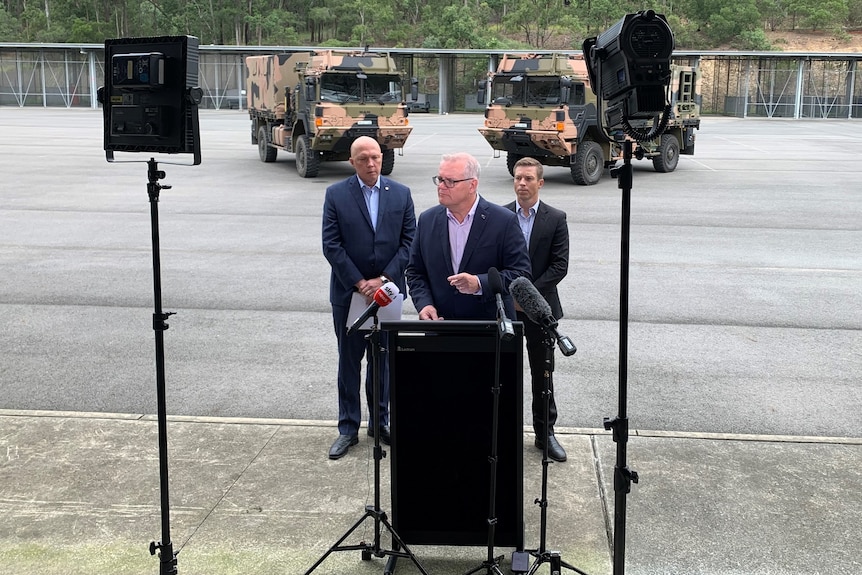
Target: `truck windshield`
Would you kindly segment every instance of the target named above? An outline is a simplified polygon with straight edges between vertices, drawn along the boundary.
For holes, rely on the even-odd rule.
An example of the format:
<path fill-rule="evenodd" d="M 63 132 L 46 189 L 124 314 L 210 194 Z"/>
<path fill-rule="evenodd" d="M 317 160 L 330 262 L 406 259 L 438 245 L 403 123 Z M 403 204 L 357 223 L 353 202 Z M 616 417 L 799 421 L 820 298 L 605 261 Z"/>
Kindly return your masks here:
<path fill-rule="evenodd" d="M 396 75 L 385 74 L 377 75 L 368 74 L 365 84 L 365 96 L 366 100 L 374 100 L 380 102 L 400 102 L 402 99 L 402 91 L 400 77 Z"/>
<path fill-rule="evenodd" d="M 386 102 L 398 102 L 402 100 L 402 92 L 400 79 L 399 75 L 363 73 L 364 78 L 360 79 L 356 73 L 327 73 L 322 76 L 320 86 L 320 97 L 322 101 L 342 103 L 371 101 Z"/>
<path fill-rule="evenodd" d="M 494 78 L 492 85 L 492 102 L 503 105 L 556 105 L 560 103 L 560 77 L 535 77 L 519 75 L 520 76 L 498 76 Z"/>

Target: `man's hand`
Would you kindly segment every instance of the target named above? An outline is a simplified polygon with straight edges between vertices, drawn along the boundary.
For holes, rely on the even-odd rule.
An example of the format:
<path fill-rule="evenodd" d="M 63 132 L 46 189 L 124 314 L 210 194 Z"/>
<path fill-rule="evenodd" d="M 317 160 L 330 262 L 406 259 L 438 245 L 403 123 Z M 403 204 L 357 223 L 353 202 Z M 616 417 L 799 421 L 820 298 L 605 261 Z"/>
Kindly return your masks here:
<path fill-rule="evenodd" d="M 443 320 L 444 318 L 437 315 L 437 309 L 432 305 L 426 305 L 419 313 L 419 320 Z"/>
<path fill-rule="evenodd" d="M 480 283 L 478 277 L 474 275 L 466 273 L 460 273 L 447 278 L 451 286 L 455 287 L 460 293 L 471 295 L 479 291 L 480 287 Z"/>
<path fill-rule="evenodd" d="M 380 277 L 376 277 L 368 280 L 363 279 L 356 283 L 355 286 L 358 292 L 365 296 L 366 300 L 370 303 L 373 296 L 379 288 L 384 284 Z"/>

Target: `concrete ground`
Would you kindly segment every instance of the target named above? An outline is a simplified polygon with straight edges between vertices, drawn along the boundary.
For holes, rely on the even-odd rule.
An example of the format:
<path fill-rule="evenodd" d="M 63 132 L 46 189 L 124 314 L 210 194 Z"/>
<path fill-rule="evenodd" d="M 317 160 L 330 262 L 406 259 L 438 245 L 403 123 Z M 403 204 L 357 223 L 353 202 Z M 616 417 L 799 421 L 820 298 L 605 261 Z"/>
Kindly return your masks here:
<path fill-rule="evenodd" d="M 633 431 L 629 444 L 629 465 L 641 478 L 626 498 L 625 572 L 634 574 L 859 575 L 862 571 L 856 526 L 862 522 L 862 439 L 744 436 Z M 336 433 L 333 422 L 172 417 L 167 422 L 170 476 L 168 533 L 177 557 L 177 573 L 207 575 L 306 573 L 374 505 L 372 441 L 365 434 L 345 458 L 331 462 L 325 454 Z M 0 564 L 16 575 L 140 574 L 160 572 L 159 559 L 148 554 L 150 541 L 163 541 L 157 418 L 143 415 L 13 411 L 0 412 L 0 514 Z M 567 462 L 548 465 L 546 551 L 557 551 L 563 561 L 589 575 L 614 574 L 610 549 L 615 519 L 613 477 L 616 447 L 608 433 L 599 430 L 558 429 L 556 434 L 570 456 Z M 488 547 L 410 545 L 406 543 L 427 574 L 458 575 L 483 566 Z M 526 432 L 524 442 L 524 512 L 526 549 L 539 549 L 540 540 L 541 455 Z M 383 573 L 385 558 L 363 559 L 360 550 L 332 552 L 313 572 L 323 574 Z M 375 522 L 369 517 L 340 545 L 357 545 L 375 542 Z M 388 456 L 381 463 L 381 508 L 391 518 Z M 503 573 L 510 573 L 512 548 L 494 548 Z M 397 560 L 396 573 L 421 573 L 408 557 Z M 393 550 L 387 529 L 381 528 L 381 550 Z M 536 571 L 549 574 L 551 565 L 545 562 Z M 459 509 L 452 508 L 453 521 L 459 520 Z"/>

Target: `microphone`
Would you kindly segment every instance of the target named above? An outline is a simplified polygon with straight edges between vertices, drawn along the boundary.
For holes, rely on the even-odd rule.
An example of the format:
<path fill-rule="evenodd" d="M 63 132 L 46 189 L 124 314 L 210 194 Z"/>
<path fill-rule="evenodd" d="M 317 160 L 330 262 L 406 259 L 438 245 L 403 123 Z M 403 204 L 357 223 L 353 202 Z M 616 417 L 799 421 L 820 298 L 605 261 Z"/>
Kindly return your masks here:
<path fill-rule="evenodd" d="M 502 340 L 508 340 L 514 337 L 514 328 L 511 320 L 506 317 L 505 307 L 502 298 L 502 294 L 504 290 L 501 276 L 497 268 L 491 267 L 488 271 L 489 289 L 495 294 L 497 309 L 497 319 L 500 336 Z"/>
<path fill-rule="evenodd" d="M 384 307 L 390 304 L 400 292 L 399 288 L 392 282 L 386 282 L 374 293 L 372 302 L 347 330 L 347 335 L 350 335 L 361 327 L 370 317 L 374 316 L 380 307 Z"/>
<path fill-rule="evenodd" d="M 548 303 L 530 281 L 524 277 L 517 277 L 510 285 L 510 292 L 531 321 L 543 327 L 545 331 L 557 341 L 560 350 L 564 356 L 571 356 L 577 351 L 575 346 L 568 337 L 558 333 L 556 329 L 558 324 Z"/>

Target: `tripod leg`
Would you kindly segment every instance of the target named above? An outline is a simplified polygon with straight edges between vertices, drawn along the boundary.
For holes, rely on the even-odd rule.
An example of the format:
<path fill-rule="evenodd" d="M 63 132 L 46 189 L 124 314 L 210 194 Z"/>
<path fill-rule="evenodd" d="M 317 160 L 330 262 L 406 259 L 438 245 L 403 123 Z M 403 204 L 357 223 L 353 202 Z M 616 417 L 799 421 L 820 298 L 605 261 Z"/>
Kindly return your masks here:
<path fill-rule="evenodd" d="M 545 563 L 550 563 L 550 575 L 559 575 L 562 571 L 563 568 L 570 570 L 581 575 L 588 575 L 587 573 L 563 561 L 559 553 L 555 551 L 549 551 L 540 555 L 529 571 L 528 575 L 533 575 L 538 571 L 539 567 Z"/>
<path fill-rule="evenodd" d="M 318 560 L 315 564 L 306 571 L 304 575 L 308 575 L 314 571 L 319 565 L 323 563 L 330 554 L 336 551 L 341 551 L 351 549 L 364 549 L 368 546 L 363 545 L 359 546 L 343 547 L 339 546 L 368 518 L 372 515 L 367 511 L 354 525 L 343 534 L 341 538 L 336 541 Z"/>
<path fill-rule="evenodd" d="M 373 328 L 368 337 L 372 343 L 373 352 L 372 361 L 374 375 L 372 409 L 372 425 L 376 427 L 374 446 L 374 504 L 366 507 L 365 514 L 304 574 L 309 575 L 334 551 L 362 550 L 364 560 L 370 559 L 372 555 L 379 557 L 389 556 L 384 573 L 390 574 L 394 572 L 395 562 L 398 557 L 409 558 L 423 575 L 429 575 L 415 556 L 407 547 L 392 527 L 380 506 L 381 492 L 380 462 L 384 455 L 380 443 L 381 438 L 380 427 L 380 380 L 381 376 L 380 356 L 384 350 L 380 342 L 380 334 L 377 318 L 375 314 Z M 374 519 L 374 543 L 346 546 L 341 545 L 359 526 L 367 518 Z M 381 526 L 385 527 L 392 536 L 392 550 L 384 550 L 380 548 Z"/>

